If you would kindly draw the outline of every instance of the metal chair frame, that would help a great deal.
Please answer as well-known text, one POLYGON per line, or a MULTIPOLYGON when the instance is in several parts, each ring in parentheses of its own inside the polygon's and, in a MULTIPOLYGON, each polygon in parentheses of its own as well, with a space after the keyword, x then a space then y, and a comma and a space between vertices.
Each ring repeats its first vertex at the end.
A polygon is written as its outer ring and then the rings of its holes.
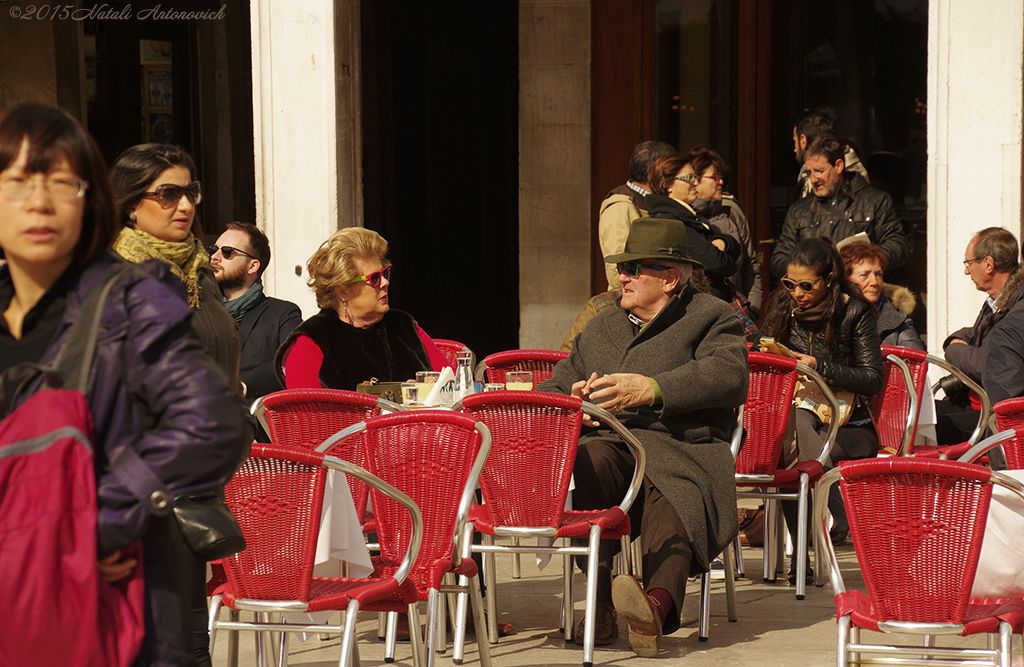
MULTIPOLYGON (((780 477, 792 477, 789 470, 777 469, 792 403, 792 390, 798 374, 803 374, 819 388, 831 407, 832 414, 839 414, 838 401, 821 376, 809 367, 792 359, 772 354, 749 351, 748 356, 749 363, 767 367, 774 374, 784 376, 782 389, 789 389, 771 398, 781 402, 767 405, 761 397, 749 394, 742 413, 742 422, 747 434, 746 444, 741 451, 739 438, 733 438, 733 454, 737 462, 736 487, 755 487, 754 491, 737 491, 737 497, 766 499, 764 558, 764 580, 774 582, 777 565, 783 545, 780 533, 781 515, 774 509, 772 500, 796 500, 798 504, 797 542, 794 546, 796 558, 796 598, 801 601, 805 596, 805 573, 807 565, 807 519, 809 515, 808 501, 811 487, 821 475, 821 468, 834 443, 839 426, 835 419, 830 423, 820 453, 815 459, 795 466, 799 471, 796 482, 785 480, 779 485, 780 477), (751 434, 757 431, 756 419, 761 405, 766 405, 775 421, 775 432, 760 436, 769 446, 751 447, 751 434), (762 456, 754 462, 745 454, 756 450, 762 456)), ((816 532, 813 536, 816 561, 815 585, 823 586, 821 551, 816 532)), ((755 389, 756 369, 752 368, 751 389, 755 389)))
MULTIPOLYGON (((345 428, 324 441, 318 449, 328 452, 340 442, 369 430, 380 430, 429 423, 443 425, 447 428, 474 431, 479 439, 479 446, 471 467, 466 475, 454 516, 454 525, 449 553, 421 555, 415 567, 433 570, 441 560, 451 560, 447 573, 464 574, 464 565, 475 571, 475 564, 470 558, 470 546, 465 543, 465 528, 479 478, 491 447, 491 436, 486 424, 455 412, 439 411, 408 411, 403 413, 378 417, 345 428), (421 565, 419 561, 431 557, 436 560, 421 565)), ((426 664, 430 667, 434 664, 436 654, 444 652, 446 642, 443 593, 465 593, 467 588, 473 600, 476 628, 485 628, 484 608, 478 577, 472 573, 472 584, 453 585, 414 578, 421 599, 427 601, 426 630, 426 664)), ((390 476, 396 461, 382 461, 363 436, 363 446, 368 468, 387 480, 390 476)), ((389 616, 385 660, 390 663, 394 656, 395 616, 389 616)), ((478 636, 478 645, 482 664, 486 667, 491 665, 488 641, 480 641, 478 636)), ((445 521, 428 514, 424 520, 424 532, 428 534, 435 532, 429 526, 436 521, 445 521)), ((429 496, 429 492, 422 488, 406 488, 406 492, 415 498, 429 496)), ((418 637, 418 623, 409 615, 410 637, 418 637)), ((455 617, 455 634, 464 633, 462 618, 455 617)), ((426 477, 419 480, 426 485, 426 477)))
POLYGON ((884 381, 883 389, 875 396, 872 406, 880 440, 880 447, 894 450, 896 456, 904 456, 911 449, 916 433, 921 405, 921 394, 927 385, 927 352, 894 346, 882 346, 884 381), (915 364, 913 370, 909 363, 915 364))
POLYGON ((531 371, 534 375, 534 386, 550 377, 557 362, 568 357, 568 353, 556 350, 530 349, 522 349, 499 352, 487 356, 475 369, 475 376, 477 380, 483 380, 486 376, 486 382, 495 383, 505 383, 505 373, 511 371, 531 371))
MULTIPOLYGON (((489 642, 498 642, 497 622, 495 553, 563 555, 564 574, 562 615, 564 636, 567 641, 572 641, 573 596, 572 591, 572 555, 588 555, 587 589, 584 622, 584 647, 583 664, 588 667, 593 664, 596 610, 598 553, 604 522, 590 523, 587 546, 562 546, 522 545, 515 541, 512 545, 496 545, 493 536, 519 538, 564 538, 567 526, 584 520, 592 511, 568 511, 563 509, 565 498, 564 493, 548 506, 552 516, 549 526, 494 525, 492 531, 483 532, 483 545, 472 544, 472 533, 476 526, 473 522, 467 524, 464 543, 470 544, 473 552, 486 554, 485 572, 489 593, 487 597, 489 642)), ((645 447, 607 410, 573 397, 542 392, 505 391, 476 394, 454 405, 453 410, 461 410, 487 423, 487 409, 510 405, 526 405, 581 413, 571 431, 564 434, 562 464, 572 471, 582 414, 603 422, 623 439, 635 458, 633 476, 624 497, 615 508, 625 521, 625 532, 604 539, 619 539, 622 545, 620 567, 622 572, 630 572, 630 553, 628 512, 639 493, 646 465, 645 447)), ((485 500, 489 498, 497 504, 516 501, 501 493, 510 490, 507 486, 515 486, 506 474, 502 474, 502 489, 491 487, 486 477, 480 481, 485 500)), ((491 423, 495 447, 500 448, 505 445, 520 449, 528 439, 521 434, 502 432, 498 425, 491 423)), ((461 634, 456 637, 456 665, 460 662, 461 634)), ((465 617, 465 596, 460 596, 458 616, 465 617)), ((530 471, 523 468, 522 473, 529 476, 530 471)))
MULTIPOLYGON (((250 590, 256 583, 245 583, 246 574, 236 581, 243 558, 239 554, 226 560, 227 581, 212 596, 209 613, 210 650, 212 654, 218 630, 257 632, 257 659, 261 666, 266 665, 268 646, 272 652, 272 643, 266 635, 271 631, 280 633, 278 663, 283 667, 287 664, 288 632, 340 633, 342 637, 339 667, 359 663, 358 649, 354 642, 356 617, 361 605, 376 602, 394 600, 398 588, 404 586, 418 555, 423 535, 423 520, 418 506, 405 494, 358 466, 329 455, 278 445, 254 445, 251 459, 268 459, 308 466, 312 484, 309 507, 301 510, 309 520, 304 524, 285 524, 286 529, 293 531, 305 544, 305 562, 297 563, 290 561, 282 565, 282 571, 312 573, 327 469, 337 470, 360 480, 400 505, 409 513, 412 529, 406 552, 392 575, 352 579, 310 578, 310 583, 300 584, 300 590, 308 591, 302 598, 290 600, 235 597, 232 592, 250 590), (344 625, 273 622, 270 614, 308 611, 317 597, 337 597, 337 606, 316 605, 316 610, 335 608, 346 612, 344 625), (226 594, 230 595, 228 603, 232 609, 255 612, 254 622, 221 621, 218 616, 226 594), (394 579, 394 586, 381 585, 394 579)), ((280 533, 269 534, 254 529, 245 536, 251 550, 263 540, 280 538, 280 533)), ((249 524, 247 517, 259 511, 246 512, 254 504, 232 503, 234 512, 245 529, 249 524)), ((415 665, 422 666, 422 647, 417 642, 413 647, 415 665)), ((273 568, 262 562, 257 570, 261 578, 266 579, 273 568)), ((418 612, 414 601, 407 605, 408 612, 415 618, 418 612)), ((255 503, 274 502, 274 497, 250 498, 255 503)), ((405 598, 416 597, 409 585, 405 598)))
MULTIPOLYGON (((1012 636, 1024 627, 1024 598, 997 600, 970 600, 970 586, 978 560, 992 485, 1000 485, 1024 497, 1024 483, 968 462, 892 457, 888 458, 844 462, 824 475, 814 502, 814 528, 825 551, 836 596, 838 633, 837 665, 872 664, 988 665, 1010 667, 1012 660, 1012 636), (848 593, 828 534, 827 492, 831 485, 842 480, 844 486, 864 471, 873 471, 892 480, 886 492, 869 496, 867 491, 850 496, 844 487, 844 496, 852 516, 861 511, 872 517, 886 517, 887 521, 851 521, 851 533, 869 594, 848 593), (942 567, 948 570, 942 584, 918 563, 911 572, 907 563, 906 575, 897 579, 928 593, 911 600, 884 583, 892 579, 892 572, 887 579, 875 563, 877 548, 871 549, 870 533, 884 532, 896 551, 910 539, 922 541, 914 546, 916 553, 924 553, 924 545, 939 533, 971 530, 972 543, 966 553, 932 556, 936 573, 942 567), (939 491, 928 486, 921 509, 934 516, 909 516, 909 507, 918 504, 906 485, 930 476, 944 479, 949 487, 974 487, 974 511, 942 512, 949 503, 938 499, 939 491), (964 649, 936 647, 937 635, 961 636, 994 630, 981 627, 982 622, 990 627, 997 618, 998 647, 990 640, 987 649, 964 649), (863 643, 859 631, 877 627, 878 632, 922 635, 922 645, 863 643), (960 589, 945 602, 937 592, 950 582, 959 583, 960 589), (895 530, 892 526, 905 527, 921 523, 921 530, 895 530), (929 529, 929 522, 943 525, 942 530, 929 529), (917 621, 905 618, 911 614, 917 615, 917 621)), ((1012 435, 1002 433, 977 445, 977 456, 1012 435)))
MULTIPOLYGON (((913 456, 942 459, 957 458, 971 447, 977 444, 986 434, 992 414, 992 406, 988 395, 981 386, 960 369, 944 359, 928 354, 926 358, 928 363, 938 366, 954 376, 965 384, 980 397, 981 407, 977 424, 968 440, 964 443, 956 445, 943 445, 923 447, 914 447, 911 441, 907 456, 913 456)), ((931 387, 933 395, 939 390, 939 382, 931 387)))

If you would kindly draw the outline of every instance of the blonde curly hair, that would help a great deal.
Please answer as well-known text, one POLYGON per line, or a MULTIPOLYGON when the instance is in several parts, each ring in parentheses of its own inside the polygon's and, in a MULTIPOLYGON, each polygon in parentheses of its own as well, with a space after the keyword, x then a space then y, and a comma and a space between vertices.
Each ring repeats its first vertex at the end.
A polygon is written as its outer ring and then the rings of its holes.
POLYGON ((323 308, 334 308, 336 291, 350 284, 362 274, 355 261, 379 259, 383 266, 387 267, 391 264, 386 258, 388 242, 376 232, 362 227, 352 227, 339 230, 320 246, 307 262, 308 279, 306 284, 314 290, 318 307, 323 308))

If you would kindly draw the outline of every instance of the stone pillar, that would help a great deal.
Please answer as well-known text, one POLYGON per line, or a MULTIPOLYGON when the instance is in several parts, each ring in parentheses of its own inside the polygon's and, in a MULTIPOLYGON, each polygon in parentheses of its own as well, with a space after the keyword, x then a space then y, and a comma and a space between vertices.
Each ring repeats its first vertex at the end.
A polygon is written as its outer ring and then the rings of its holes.
POLYGON ((362 224, 353 218, 353 211, 361 211, 361 203, 353 201, 360 189, 352 184, 351 136, 358 134, 356 114, 352 112, 358 68, 358 0, 297 0, 285 3, 268 0, 251 0, 254 142, 257 224, 268 234, 274 253, 270 268, 263 278, 267 292, 300 305, 305 318, 316 312, 315 299, 306 284, 306 260, 339 227, 362 224), (347 147, 344 169, 339 167, 339 143, 342 139, 347 147), (339 40, 338 29, 354 19, 354 28, 339 40))
POLYGON ((964 274, 962 263, 966 246, 977 230, 991 226, 1003 226, 1021 238, 1022 144, 1022 73, 1024 69, 1024 4, 1019 0, 991 0, 981 9, 977 5, 950 0, 931 0, 929 5, 928 134, 928 294, 928 349, 939 352, 947 333, 972 324, 985 297, 964 274))
POLYGON ((519 0, 520 49, 520 163, 519 242, 520 348, 557 349, 583 304, 590 296, 590 89, 590 0, 519 0))

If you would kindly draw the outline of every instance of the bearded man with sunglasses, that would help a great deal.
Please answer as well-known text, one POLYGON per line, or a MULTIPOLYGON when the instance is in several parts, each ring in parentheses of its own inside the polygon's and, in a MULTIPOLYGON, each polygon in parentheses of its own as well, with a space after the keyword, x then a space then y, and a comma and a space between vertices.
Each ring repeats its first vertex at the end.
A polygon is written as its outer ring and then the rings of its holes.
POLYGON ((241 344, 240 375, 247 401, 251 402, 260 397, 283 388, 278 381, 274 366, 274 358, 278 348, 302 320, 301 311, 295 303, 265 296, 261 277, 269 264, 271 256, 269 241, 265 234, 250 222, 228 222, 226 230, 208 250, 214 275, 224 295, 224 304, 239 326, 239 335, 241 344))
MULTIPOLYGON (((608 645, 618 634, 616 610, 629 622, 629 644, 640 657, 656 656, 662 634, 677 631, 688 576, 707 571, 712 560, 737 536, 734 464, 728 442, 736 425, 736 408, 745 401, 748 383, 747 350, 742 327, 728 303, 688 285, 692 270, 703 266, 687 254, 687 226, 676 220, 641 218, 632 223, 623 253, 605 257, 605 262, 617 265, 623 293, 616 306, 599 312, 575 339, 568 359, 558 362, 553 376, 536 389, 581 397, 611 411, 644 444, 647 460, 642 490, 629 511, 633 530, 642 540, 644 586, 627 574, 611 580, 611 562, 619 542, 602 541, 597 587, 596 645, 608 645)), ((622 499, 636 464, 624 443, 611 431, 593 424, 581 436, 574 472, 574 508, 593 509, 612 507, 622 499)), ((582 624, 576 633, 577 644, 583 641, 582 624)))

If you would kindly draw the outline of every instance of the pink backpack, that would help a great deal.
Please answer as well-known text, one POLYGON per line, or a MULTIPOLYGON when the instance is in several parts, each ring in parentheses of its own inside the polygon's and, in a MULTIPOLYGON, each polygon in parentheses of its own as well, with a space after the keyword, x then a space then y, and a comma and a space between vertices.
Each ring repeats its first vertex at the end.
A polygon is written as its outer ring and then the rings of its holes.
POLYGON ((42 373, 47 377, 44 386, 0 422, 0 603, 4 607, 0 645, 0 665, 127 667, 135 660, 144 634, 144 586, 140 543, 133 544, 124 554, 140 561, 130 576, 112 586, 101 579, 97 566, 97 500, 93 455, 93 417, 83 392, 87 385, 103 303, 113 281, 124 272, 118 269, 89 295, 52 369, 21 365, 4 372, 3 380, 18 387, 5 398, 3 410, 16 403, 18 393, 42 373), (61 389, 47 387, 59 381, 54 373, 67 380, 61 389))

